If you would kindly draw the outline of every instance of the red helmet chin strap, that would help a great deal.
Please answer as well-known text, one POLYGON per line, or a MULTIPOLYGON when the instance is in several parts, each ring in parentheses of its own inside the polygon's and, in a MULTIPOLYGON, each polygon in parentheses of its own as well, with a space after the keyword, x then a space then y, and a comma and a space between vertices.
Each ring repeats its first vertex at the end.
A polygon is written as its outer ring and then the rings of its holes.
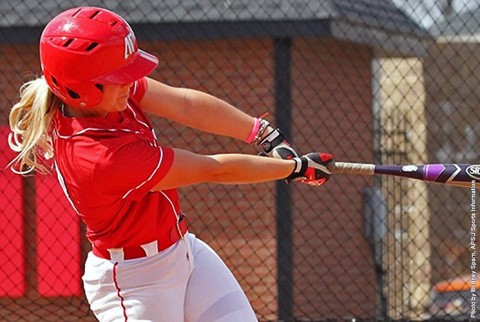
POLYGON ((76 107, 89 107, 97 105, 102 101, 102 91, 95 84, 111 85, 126 84, 131 83, 147 75, 154 70, 158 63, 158 58, 139 49, 136 38, 130 26, 122 17, 106 9, 94 7, 78 7, 62 12, 51 20, 43 30, 40 41, 40 58, 42 70, 48 85, 52 92, 67 104, 76 107))

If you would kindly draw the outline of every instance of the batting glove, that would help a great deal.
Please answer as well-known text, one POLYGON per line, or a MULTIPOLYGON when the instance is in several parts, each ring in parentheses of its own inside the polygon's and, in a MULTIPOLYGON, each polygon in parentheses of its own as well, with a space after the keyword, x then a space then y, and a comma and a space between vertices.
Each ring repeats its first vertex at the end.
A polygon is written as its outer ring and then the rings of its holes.
POLYGON ((294 181, 316 186, 319 186, 325 183, 330 177, 332 173, 329 167, 333 166, 334 163, 332 154, 324 153, 313 152, 307 154, 300 157, 295 157, 293 160, 297 163, 292 173, 289 177, 286 178, 288 182, 294 181))
POLYGON ((277 128, 264 137, 262 139, 259 144, 264 150, 263 156, 268 156, 280 159, 292 159, 300 156, 291 146, 286 140, 285 138, 278 128, 277 128))

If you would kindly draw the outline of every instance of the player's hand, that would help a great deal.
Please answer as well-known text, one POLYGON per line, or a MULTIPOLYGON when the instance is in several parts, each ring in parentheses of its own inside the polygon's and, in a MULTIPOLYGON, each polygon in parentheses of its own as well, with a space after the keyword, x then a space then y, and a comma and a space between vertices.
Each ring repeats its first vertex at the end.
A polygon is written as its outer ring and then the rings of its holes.
POLYGON ((288 182, 293 181, 299 182, 311 185, 319 186, 325 183, 330 177, 332 173, 331 168, 334 164, 333 156, 331 154, 325 153, 312 152, 302 156, 292 159, 296 162, 296 166, 291 175, 287 179, 288 182))
POLYGON ((258 144, 263 148, 264 152, 260 155, 268 156, 280 159, 292 159, 300 156, 285 139, 285 138, 278 128, 272 131, 262 138, 262 139, 258 144))

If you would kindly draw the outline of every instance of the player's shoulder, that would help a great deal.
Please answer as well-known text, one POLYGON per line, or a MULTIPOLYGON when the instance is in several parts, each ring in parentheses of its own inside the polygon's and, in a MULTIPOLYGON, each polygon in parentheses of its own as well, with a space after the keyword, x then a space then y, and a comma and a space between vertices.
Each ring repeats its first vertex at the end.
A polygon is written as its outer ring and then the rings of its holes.
POLYGON ((158 158, 158 155, 161 148, 144 139, 142 136, 130 135, 119 135, 111 137, 102 140, 100 153, 101 157, 98 159, 98 163, 103 163, 104 165, 117 167, 131 167, 139 164, 143 162, 142 160, 153 158, 158 158))
POLYGON ((146 77, 143 77, 133 83, 130 89, 130 99, 137 103, 138 104, 141 100, 145 94, 147 90, 147 81, 146 77))

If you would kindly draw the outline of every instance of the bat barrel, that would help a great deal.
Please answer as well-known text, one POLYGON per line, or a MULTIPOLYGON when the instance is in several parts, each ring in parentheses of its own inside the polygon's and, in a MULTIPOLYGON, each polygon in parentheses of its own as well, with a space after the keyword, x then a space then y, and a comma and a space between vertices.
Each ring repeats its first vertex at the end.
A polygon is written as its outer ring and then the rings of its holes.
POLYGON ((455 186, 466 187, 470 187, 473 180, 480 180, 480 165, 462 164, 436 164, 414 165, 378 165, 362 163, 339 162, 335 162, 333 167, 330 168, 333 174, 371 175, 378 174, 402 177, 445 184, 455 186))

